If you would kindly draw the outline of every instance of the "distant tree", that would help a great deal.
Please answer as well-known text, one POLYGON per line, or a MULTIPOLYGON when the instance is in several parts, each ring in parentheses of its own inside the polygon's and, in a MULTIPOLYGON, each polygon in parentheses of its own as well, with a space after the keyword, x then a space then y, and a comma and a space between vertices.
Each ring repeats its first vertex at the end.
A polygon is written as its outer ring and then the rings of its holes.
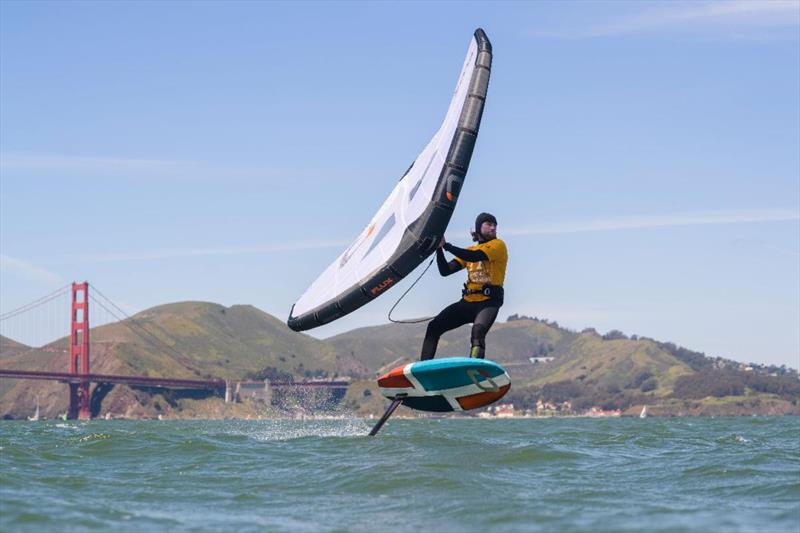
POLYGON ((544 344, 539 344, 535 347, 534 352, 534 357, 544 357, 555 350, 554 344, 549 343, 544 344))
POLYGON ((710 368, 714 365, 714 361, 706 356, 704 353, 693 351, 676 345, 670 342, 657 342, 658 347, 666 351, 692 368, 692 369, 697 371, 710 368))
POLYGON ((717 396, 742 395, 747 387, 756 392, 774 394, 790 401, 800 396, 800 383, 793 376, 773 376, 759 372, 734 370, 729 368, 714 368, 701 371, 693 375, 681 376, 676 382, 673 392, 674 396, 680 398, 700 398, 708 396, 717 396))
POLYGON ((608 332, 601 337, 605 340, 623 340, 621 339, 627 340, 628 338, 623 332, 614 329, 608 332))
POLYGON ((244 378, 247 380, 252 380, 256 381, 267 380, 277 382, 293 382, 293 377, 291 373, 270 366, 258 371, 245 374, 244 378))
POLYGON ((744 381, 738 373, 725 370, 710 369, 702 371, 692 375, 687 375, 679 377, 673 390, 673 396, 677 398, 690 399, 698 399, 710 396, 718 397, 731 396, 739 396, 744 393, 745 385, 744 381))
POLYGON ((508 401, 512 403, 517 407, 521 409, 531 409, 535 408, 537 400, 539 396, 539 392, 537 389, 525 387, 527 388, 512 388, 506 397, 508 401))
POLYGON ((600 407, 604 410, 612 410, 619 409, 623 408, 623 403, 618 400, 619 399, 613 398, 615 399, 610 399, 600 402, 600 407))
POLYGON ((581 396, 585 389, 585 388, 581 383, 571 380, 566 380, 545 384, 541 390, 541 395, 545 400, 553 402, 561 402, 570 400, 577 397, 581 396))
POLYGON ((628 382, 624 386, 624 388, 629 389, 636 389, 640 388, 645 381, 652 377, 652 374, 648 371, 645 370, 638 373, 628 382))
POLYGON ((746 386, 757 392, 761 392, 775 394, 787 399, 793 397, 800 396, 800 382, 788 375, 783 375, 773 376, 766 374, 761 374, 750 372, 740 373, 741 377, 746 386))
POLYGON ((655 378, 651 378, 642 383, 640 390, 643 392, 647 392, 655 390, 657 387, 657 381, 655 378))

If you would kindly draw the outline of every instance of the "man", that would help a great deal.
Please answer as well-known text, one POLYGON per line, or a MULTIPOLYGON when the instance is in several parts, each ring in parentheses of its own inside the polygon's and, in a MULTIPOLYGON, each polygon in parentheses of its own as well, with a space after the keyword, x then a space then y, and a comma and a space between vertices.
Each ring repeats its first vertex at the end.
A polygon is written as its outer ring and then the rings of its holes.
POLYGON ((475 230, 472 234, 473 240, 478 243, 465 249, 456 247, 442 240, 436 252, 439 271, 442 276, 448 276, 466 267, 468 278, 462 293, 462 299, 441 311, 428 325, 421 352, 421 360, 432 359, 435 355, 441 334, 467 323, 472 323, 471 344, 470 357, 485 358, 485 336, 496 319, 499 309, 503 305, 504 293, 503 285, 505 276, 508 254, 505 243, 496 236, 497 221, 495 217, 488 213, 481 213, 475 220, 475 230), (456 258, 448 262, 445 257, 443 250, 450 252, 456 258))

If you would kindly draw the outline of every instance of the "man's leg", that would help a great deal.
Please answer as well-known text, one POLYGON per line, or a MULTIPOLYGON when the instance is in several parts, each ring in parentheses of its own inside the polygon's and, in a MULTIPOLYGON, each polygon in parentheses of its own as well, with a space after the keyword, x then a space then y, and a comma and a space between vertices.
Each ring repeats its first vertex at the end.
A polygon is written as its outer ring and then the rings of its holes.
POLYGON ((465 309, 465 302, 462 300, 447 307, 438 314, 428 325, 425 338, 422 345, 420 360, 427 360, 432 359, 435 355, 440 337, 445 332, 456 328, 464 324, 469 323, 471 318, 465 309))
POLYGON ((495 320, 499 311, 499 307, 488 306, 483 308, 477 313, 473 323, 471 338, 471 348, 470 357, 483 359, 485 356, 485 337, 495 320))

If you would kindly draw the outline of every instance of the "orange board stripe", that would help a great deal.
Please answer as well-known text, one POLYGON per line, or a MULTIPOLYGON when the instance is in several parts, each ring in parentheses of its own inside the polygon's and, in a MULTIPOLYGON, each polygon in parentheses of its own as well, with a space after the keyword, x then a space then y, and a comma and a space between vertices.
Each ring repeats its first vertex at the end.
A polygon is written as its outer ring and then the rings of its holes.
POLYGON ((495 391, 491 391, 483 392, 458 398, 457 400, 462 409, 466 410, 478 408, 490 404, 504 396, 510 388, 510 384, 506 384, 495 391))
POLYGON ((404 367, 397 367, 378 379, 378 386, 382 388, 413 388, 413 384, 408 380, 404 374, 404 367))

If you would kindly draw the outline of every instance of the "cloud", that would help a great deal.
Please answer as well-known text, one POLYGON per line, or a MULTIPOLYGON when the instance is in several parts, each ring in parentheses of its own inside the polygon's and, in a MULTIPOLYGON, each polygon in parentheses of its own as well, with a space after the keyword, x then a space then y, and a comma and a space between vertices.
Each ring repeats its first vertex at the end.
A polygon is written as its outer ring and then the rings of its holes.
POLYGON ((762 38, 772 36, 763 32, 783 28, 800 29, 800 2, 792 0, 735 0, 733 1, 701 2, 667 2, 636 12, 623 15, 613 20, 601 23, 590 24, 580 27, 547 29, 541 28, 532 30, 529 35, 541 37, 570 38, 576 39, 649 33, 667 31, 715 31, 724 30, 728 37, 762 38))
POLYGON ((0 254, 0 269, 17 275, 27 280, 49 284, 62 284, 66 281, 59 275, 45 269, 19 259, 5 255, 0 254))
POLYGON ((800 208, 783 209, 689 212, 657 215, 627 216, 564 222, 531 226, 523 228, 510 228, 502 230, 504 235, 529 235, 558 234, 624 230, 665 227, 742 223, 752 223, 782 221, 800 221, 800 208))
POLYGON ((238 163, 159 159, 151 158, 131 158, 90 155, 70 155, 38 152, 8 151, 0 153, 0 172, 5 180, 18 179, 29 180, 31 176, 48 178, 52 176, 75 178, 157 180, 161 179, 193 181, 223 181, 228 184, 234 181, 253 181, 277 183, 289 176, 295 179, 311 179, 317 174, 305 175, 302 169, 277 167, 271 163, 243 166, 238 163))
POLYGON ((92 252, 66 256, 70 259, 82 262, 114 262, 160 260, 165 259, 193 257, 225 256, 251 254, 263 254, 292 251, 316 250, 330 248, 342 248, 347 245, 349 241, 305 241, 299 242, 270 245, 258 244, 250 245, 195 248, 174 248, 150 250, 109 252, 92 252))
MULTIPOLYGON (((506 228, 502 230, 503 235, 513 236, 611 231, 663 227, 717 224, 745 223, 800 220, 800 209, 772 209, 763 210, 714 211, 604 218, 544 224, 519 228, 506 228)), ((112 262, 145 261, 195 257, 225 256, 255 254, 264 254, 337 248, 342 249, 351 242, 342 240, 318 240, 312 241, 291 242, 280 244, 260 244, 195 248, 169 248, 149 250, 101 252, 90 252, 65 256, 68 261, 85 262, 112 262)))
POLYGON ((54 171, 81 174, 142 174, 146 175, 155 174, 161 175, 166 174, 179 175, 189 173, 202 167, 200 164, 191 162, 150 159, 120 158, 93 156, 82 156, 25 152, 3 152, 0 156, 0 171, 4 172, 13 171, 41 171, 50 172, 54 171))

